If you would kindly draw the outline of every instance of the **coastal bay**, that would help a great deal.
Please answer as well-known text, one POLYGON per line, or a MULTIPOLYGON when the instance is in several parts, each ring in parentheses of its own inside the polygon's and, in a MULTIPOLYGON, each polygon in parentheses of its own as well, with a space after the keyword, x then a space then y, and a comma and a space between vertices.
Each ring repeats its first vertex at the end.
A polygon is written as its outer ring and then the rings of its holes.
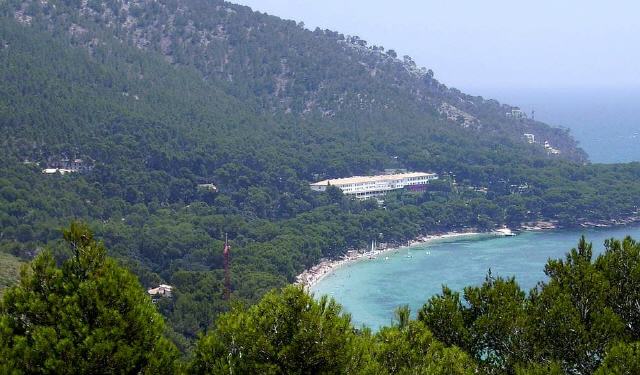
POLYGON ((359 261, 346 262, 333 269, 308 289, 317 297, 326 294, 336 299, 352 317, 356 326, 365 325, 375 329, 392 322, 394 309, 403 304, 409 304, 413 314, 432 296, 440 292, 442 284, 460 292, 465 286, 481 284, 490 269, 493 276, 509 277, 514 276, 524 290, 528 291, 540 281, 545 280, 544 267, 549 258, 563 258, 568 251, 576 245, 582 234, 594 244, 594 257, 604 250, 604 240, 610 238, 622 238, 629 234, 635 238, 640 238, 640 225, 636 225, 599 228, 565 229, 541 231, 526 231, 512 237, 499 237, 483 235, 470 235, 462 237, 451 237, 395 249, 373 259, 364 258, 359 261))
POLYGON ((311 290, 316 284, 329 275, 338 268, 351 263, 366 260, 373 260, 378 258, 378 256, 388 258, 388 253, 392 252, 394 253, 401 249, 424 245, 430 243, 434 243, 453 240, 486 238, 500 236, 511 235, 511 231, 507 229, 506 231, 482 232, 450 232, 441 234, 422 236, 410 241, 405 245, 397 245, 381 248, 353 250, 348 251, 343 257, 336 259, 323 259, 316 265, 297 276, 296 280, 296 284, 302 285, 311 290))

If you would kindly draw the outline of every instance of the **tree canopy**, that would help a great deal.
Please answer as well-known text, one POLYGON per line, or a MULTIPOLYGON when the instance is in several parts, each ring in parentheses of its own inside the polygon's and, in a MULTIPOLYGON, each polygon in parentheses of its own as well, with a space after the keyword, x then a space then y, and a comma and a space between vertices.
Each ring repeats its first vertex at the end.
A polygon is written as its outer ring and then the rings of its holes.
POLYGON ((465 287, 462 293, 443 287, 443 293, 429 299, 414 320, 407 306, 397 308, 394 323, 375 332, 365 327, 354 327, 349 316, 334 299, 309 295, 301 286, 289 286, 267 292, 257 304, 246 306, 236 300, 230 310, 219 315, 206 334, 202 331, 191 356, 181 358, 169 339, 162 318, 149 298, 140 287, 134 276, 108 257, 103 243, 95 241, 86 225, 75 223, 63 232, 69 251, 59 267, 50 251, 44 251, 22 269, 20 284, 7 290, 0 305, 0 373, 28 373, 154 373, 226 374, 232 373, 295 374, 431 374, 636 374, 640 365, 638 352, 640 341, 636 328, 634 307, 640 303, 637 293, 633 293, 640 276, 640 244, 630 238, 606 240, 604 253, 593 259, 591 244, 584 238, 562 259, 548 261, 546 272, 549 278, 527 293, 521 290, 515 280, 488 275, 481 285, 465 287))
MULTIPOLYGON (((232 299, 248 304, 255 303, 268 291, 291 283, 299 273, 324 258, 340 257, 348 250, 366 248, 373 238, 393 245, 434 232, 472 229, 484 231, 505 225, 516 227, 543 219, 559 226, 620 223, 637 218, 640 205, 640 162, 623 165, 591 165, 566 131, 527 119, 517 120, 504 116, 513 107, 462 93, 435 80, 433 73, 361 39, 328 30, 306 30, 298 24, 222 1, 183 0, 131 1, 6 0, 0 4, 0 252, 28 261, 47 246, 58 261, 63 253, 57 229, 76 219, 84 220, 105 243, 110 255, 136 274, 145 288, 165 282, 178 288, 173 298, 157 305, 176 337, 182 336, 180 348, 187 351, 197 335, 231 306, 224 298, 222 243, 226 233, 233 246, 232 299), (307 184, 325 178, 375 174, 397 168, 438 173, 441 178, 424 192, 403 191, 386 195, 384 203, 351 201, 336 189, 315 194, 307 184), (77 158, 85 161, 80 173, 42 174, 43 170, 77 158), (531 132, 562 150, 561 155, 549 155, 542 145, 528 145, 522 135, 531 132)), ((2 263, 10 277, 0 279, 15 282, 13 263, 2 263)))
POLYGON ((39 373, 94 374, 120 373, 139 374, 174 373, 178 351, 164 336, 164 322, 133 274, 123 268, 107 257, 104 245, 94 240, 91 232, 83 225, 75 223, 64 232, 64 237, 71 250, 71 256, 59 268, 50 252, 43 252, 22 270, 20 284, 6 291, 0 309, 0 373, 39 373))

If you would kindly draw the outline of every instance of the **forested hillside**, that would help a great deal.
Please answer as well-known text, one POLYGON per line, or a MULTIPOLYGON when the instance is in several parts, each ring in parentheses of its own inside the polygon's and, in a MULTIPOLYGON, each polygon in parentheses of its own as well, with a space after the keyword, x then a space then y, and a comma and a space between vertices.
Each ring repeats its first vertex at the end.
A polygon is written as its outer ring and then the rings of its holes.
POLYGON ((21 262, 14 256, 10 254, 4 253, 0 253, 0 298, 4 290, 9 286, 14 285, 18 281, 19 277, 19 273, 21 262))
MULTIPOLYGON (((524 142, 523 133, 533 133, 559 147, 564 158, 584 160, 584 153, 575 147, 575 143, 565 132, 534 121, 522 121, 505 117, 512 107, 478 97, 472 97, 445 86, 436 80, 432 71, 417 66, 408 55, 399 59, 395 51, 371 45, 356 36, 347 36, 328 30, 306 31, 304 25, 255 12, 249 8, 220 1, 75 1, 42 3, 16 0, 10 2, 5 13, 25 25, 45 28, 67 36, 72 45, 84 47, 96 60, 102 58, 114 40, 147 51, 155 51, 170 64, 195 68, 207 82, 213 82, 223 90, 253 107, 272 112, 335 120, 367 133, 378 125, 394 134, 402 131, 406 123, 424 123, 435 118, 449 125, 476 128, 493 136, 524 142)), ((145 72, 132 65, 130 78, 143 79, 145 72)))
POLYGON ((74 219, 85 219, 118 260, 135 272, 145 287, 165 282, 175 286, 174 297, 158 303, 183 349, 229 305, 223 300, 222 241, 226 232, 232 242, 232 299, 252 304, 270 289, 291 283, 297 274, 323 257, 339 256, 347 249, 361 247, 375 237, 394 244, 428 232, 474 227, 482 230, 544 219, 568 226, 584 222, 620 220, 635 215, 640 204, 640 165, 590 165, 566 132, 531 120, 515 120, 504 115, 513 108, 490 100, 467 96, 434 80, 432 72, 416 67, 409 58, 397 59, 394 52, 366 46, 365 41, 326 30, 309 31, 297 24, 219 1, 100 2, 92 1, 7 1, 0 4, 0 143, 0 250, 28 260, 48 246, 59 263, 69 255, 60 244, 60 229, 74 219), (425 193, 388 195, 383 208, 374 201, 358 202, 345 198, 337 188, 316 195, 307 186, 316 179, 378 172, 386 168, 403 168, 438 172, 442 178, 425 193), (43 175, 42 170, 66 159, 83 158, 86 168, 76 173, 43 175), (522 136, 526 131, 548 140, 562 152, 551 156, 541 145, 528 145, 522 136), (202 184, 216 184, 214 191, 202 184))

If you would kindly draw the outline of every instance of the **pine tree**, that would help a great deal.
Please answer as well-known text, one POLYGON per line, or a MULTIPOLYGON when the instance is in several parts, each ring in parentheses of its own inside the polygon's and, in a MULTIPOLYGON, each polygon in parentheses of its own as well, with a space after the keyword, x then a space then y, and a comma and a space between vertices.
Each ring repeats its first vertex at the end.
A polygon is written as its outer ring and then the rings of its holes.
POLYGON ((27 266, 22 269, 20 283, 6 292, 0 308, 0 373, 39 373, 90 374, 113 373, 133 374, 148 373, 174 373, 178 350, 163 336, 164 322, 134 276, 107 256, 104 245, 94 240, 91 232, 84 224, 74 223, 64 233, 64 239, 71 246, 72 256, 58 268, 50 251, 42 252, 27 266))
POLYGON ((275 374, 332 374, 353 373, 364 364, 366 355, 364 346, 359 343, 361 338, 353 332, 349 316, 342 313, 340 305, 326 297, 317 302, 299 287, 289 286, 280 291, 270 292, 256 305, 246 310, 238 307, 232 311, 219 317, 213 330, 199 341, 190 373, 200 374, 211 373, 242 374, 246 373, 275 374))

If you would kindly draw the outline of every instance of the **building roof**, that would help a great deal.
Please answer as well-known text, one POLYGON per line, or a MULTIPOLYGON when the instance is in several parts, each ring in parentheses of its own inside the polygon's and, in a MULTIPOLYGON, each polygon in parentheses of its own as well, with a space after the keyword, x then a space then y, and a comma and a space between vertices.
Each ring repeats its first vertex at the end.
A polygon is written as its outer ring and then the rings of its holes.
POLYGON ((152 288, 147 290, 148 294, 152 295, 156 295, 160 294, 165 295, 170 295, 172 291, 173 287, 169 285, 164 284, 160 284, 157 288, 152 288))
POLYGON ((365 176, 355 176, 346 178, 330 179, 317 182, 310 185, 315 186, 338 185, 350 184, 354 184, 368 182, 379 182, 393 180, 397 180, 406 178, 417 177, 426 177, 435 175, 435 173, 413 172, 408 173, 394 174, 387 175, 365 176))
POLYGON ((218 189, 216 185, 212 183, 204 183, 196 185, 198 188, 203 189, 215 191, 219 190, 218 189))

